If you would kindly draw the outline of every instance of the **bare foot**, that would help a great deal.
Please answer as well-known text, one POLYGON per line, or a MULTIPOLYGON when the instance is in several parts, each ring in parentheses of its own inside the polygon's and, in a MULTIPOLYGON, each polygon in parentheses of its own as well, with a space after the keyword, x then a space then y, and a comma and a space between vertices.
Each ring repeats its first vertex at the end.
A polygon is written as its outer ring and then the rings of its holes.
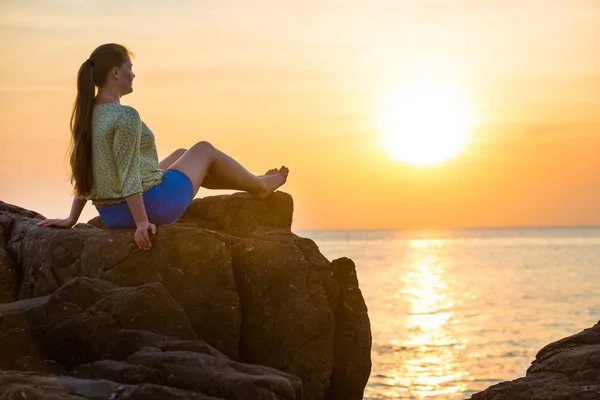
POLYGON ((276 168, 274 168, 269 170, 263 175, 258 176, 260 177, 264 177, 265 176, 272 175, 278 172, 278 169, 276 168))
POLYGON ((270 195, 275 190, 280 187, 286 182, 289 171, 287 167, 283 166, 278 170, 270 170, 264 175, 259 177, 263 186, 261 190, 252 194, 261 199, 264 199, 270 195))

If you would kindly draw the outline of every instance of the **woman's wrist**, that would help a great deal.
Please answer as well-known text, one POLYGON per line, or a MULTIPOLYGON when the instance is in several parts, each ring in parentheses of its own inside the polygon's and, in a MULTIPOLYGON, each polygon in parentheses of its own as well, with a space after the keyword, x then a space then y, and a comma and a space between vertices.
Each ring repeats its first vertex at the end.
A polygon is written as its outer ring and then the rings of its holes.
POLYGON ((128 206, 132 215, 134 221, 137 227, 144 222, 148 222, 148 218, 143 201, 142 192, 134 195, 130 196, 125 199, 128 206))

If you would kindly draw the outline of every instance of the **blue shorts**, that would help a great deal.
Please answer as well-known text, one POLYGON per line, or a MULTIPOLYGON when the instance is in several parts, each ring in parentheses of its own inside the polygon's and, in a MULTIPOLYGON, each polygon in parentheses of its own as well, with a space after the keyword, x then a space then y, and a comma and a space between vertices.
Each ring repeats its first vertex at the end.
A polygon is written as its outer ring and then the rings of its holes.
MULTIPOLYGON (((162 182, 143 192, 143 200, 148 218, 149 222, 158 226, 175 222, 180 218, 191 202, 193 198, 193 186, 189 176, 178 170, 170 169, 165 171, 162 182)), ((129 228, 136 228, 136 224, 126 202, 98 207, 96 207, 102 220, 106 226, 112 229, 129 228)))

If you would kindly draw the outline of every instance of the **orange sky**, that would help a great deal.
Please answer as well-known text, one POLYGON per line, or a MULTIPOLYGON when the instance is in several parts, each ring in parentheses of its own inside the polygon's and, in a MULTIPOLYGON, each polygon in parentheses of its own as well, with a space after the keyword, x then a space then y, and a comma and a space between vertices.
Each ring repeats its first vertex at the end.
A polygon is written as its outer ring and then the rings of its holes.
MULTIPOLYGON (((83 2, 39 0, 10 0, 0 3, 0 43, 3 57, 0 68, 0 200, 35 210, 49 217, 68 216, 71 194, 65 157, 69 136, 68 126, 78 67, 99 43, 120 42, 134 51, 134 93, 123 98, 121 102, 135 107, 156 135, 159 157, 206 139, 258 174, 285 163, 292 171, 284 189, 295 198, 294 228, 397 228, 529 225, 600 225, 600 29, 600 3, 596 0, 519 1, 515 0, 357 1, 304 1, 297 4, 274 1, 147 1, 142 4, 112 0, 83 2), (399 83, 410 83, 422 75, 460 87, 477 122, 472 132, 472 141, 459 156, 435 167, 414 167, 393 160, 381 146, 377 122, 382 94, 399 83)), ((97 215, 92 205, 87 204, 82 221, 97 215)), ((219 193, 202 189, 199 196, 219 193)))

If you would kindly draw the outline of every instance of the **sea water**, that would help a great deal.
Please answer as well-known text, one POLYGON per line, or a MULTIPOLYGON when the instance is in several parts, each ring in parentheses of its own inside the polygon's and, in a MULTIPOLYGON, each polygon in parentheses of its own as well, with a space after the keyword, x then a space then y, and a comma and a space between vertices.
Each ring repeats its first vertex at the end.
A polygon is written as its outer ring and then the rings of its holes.
POLYGON ((600 227, 538 228, 476 228, 429 231, 381 230, 345 230, 295 231, 298 235, 313 239, 327 258, 349 257, 355 262, 361 291, 368 307, 373 339, 372 352, 372 369, 365 392, 365 399, 464 399, 494 384, 523 376, 539 350, 548 343, 579 332, 595 324, 600 318, 600 227))

